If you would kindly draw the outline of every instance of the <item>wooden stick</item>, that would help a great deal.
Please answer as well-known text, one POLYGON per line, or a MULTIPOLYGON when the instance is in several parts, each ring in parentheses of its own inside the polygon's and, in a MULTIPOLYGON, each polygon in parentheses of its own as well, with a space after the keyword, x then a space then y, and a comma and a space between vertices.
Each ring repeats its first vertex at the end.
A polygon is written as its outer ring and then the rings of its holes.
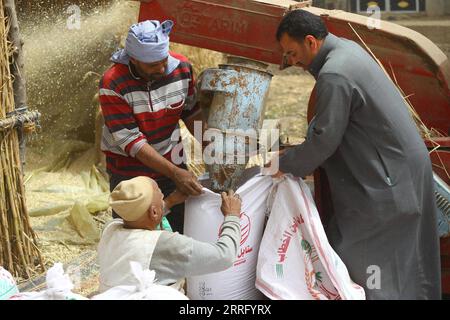
MULTIPOLYGON (((26 207, 21 161, 19 150, 19 136, 17 130, 7 130, 0 133, 0 250, 0 263, 4 266, 15 276, 30 277, 34 274, 36 256, 39 260, 43 270, 44 268, 40 251, 37 245, 36 236, 31 227, 26 207)), ((17 52, 13 50, 12 44, 7 41, 10 21, 14 19, 10 10, 14 4, 14 0, 0 0, 0 121, 9 121, 5 116, 15 110, 13 85, 10 67, 10 57, 17 52), (10 11, 10 19, 5 19, 4 12, 5 7, 10 11)), ((12 65, 19 63, 16 59, 12 65)))
MULTIPOLYGON (((10 233, 9 228, 7 212, 6 207, 6 191, 4 187, 4 166, 2 161, 0 161, 0 167, 2 171, 0 183, 1 183, 2 198, 2 209, 0 219, 2 219, 2 225, 3 229, 4 241, 1 245, 6 247, 6 262, 5 264, 10 271, 13 270, 13 260, 12 255, 11 240, 9 236, 10 233)), ((1 158, 3 158, 4 150, 4 139, 3 139, 0 146, 1 152, 1 158)))
POLYGON ((26 80, 23 74, 24 64, 23 45, 24 43, 20 35, 19 25, 17 16, 15 3, 14 0, 4 0, 5 4, 4 3, 5 12, 8 17, 10 26, 9 37, 13 47, 13 61, 12 68, 11 72, 14 78, 13 86, 14 92, 14 100, 17 107, 21 107, 26 105, 27 98, 26 89, 26 80))
MULTIPOLYGON (((20 35, 19 25, 16 10, 15 0, 5 0, 5 11, 9 21, 10 29, 8 33, 11 44, 13 48, 13 52, 11 64, 11 72, 14 80, 13 85, 14 101, 16 109, 26 107, 27 101, 26 84, 26 80, 24 76, 24 69, 23 40, 20 35)), ((25 140, 23 127, 18 128, 19 140, 19 148, 21 163, 22 167, 25 163, 25 140)))
MULTIPOLYGON (((6 157, 2 157, 3 166, 8 169, 6 176, 7 196, 8 196, 7 200, 10 204, 9 213, 12 219, 12 226, 13 238, 16 242, 14 247, 18 253, 18 257, 23 267, 25 267, 29 264, 27 264, 23 249, 23 243, 21 239, 21 234, 19 229, 20 223, 18 214, 16 210, 15 204, 16 204, 13 194, 14 190, 11 182, 11 174, 10 168, 6 162, 9 157, 9 151, 6 147, 6 157)), ((27 268, 24 269, 28 276, 29 276, 27 268)))

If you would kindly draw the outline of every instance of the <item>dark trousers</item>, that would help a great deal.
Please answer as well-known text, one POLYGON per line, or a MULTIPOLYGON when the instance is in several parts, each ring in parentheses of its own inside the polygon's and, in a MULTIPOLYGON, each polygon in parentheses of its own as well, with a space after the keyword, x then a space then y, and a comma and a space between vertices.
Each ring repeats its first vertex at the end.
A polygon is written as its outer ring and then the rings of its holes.
MULTIPOLYGON (((184 219, 184 203, 173 207, 170 213, 165 217, 168 219, 172 229, 175 232, 183 233, 184 219)), ((159 187, 163 193, 165 198, 176 189, 175 183, 171 180, 167 178, 156 180, 159 187)), ((117 185, 122 181, 131 179, 130 177, 126 177, 110 174, 110 191, 112 192, 117 185)), ((120 218, 113 210, 112 214, 113 218, 120 218)))

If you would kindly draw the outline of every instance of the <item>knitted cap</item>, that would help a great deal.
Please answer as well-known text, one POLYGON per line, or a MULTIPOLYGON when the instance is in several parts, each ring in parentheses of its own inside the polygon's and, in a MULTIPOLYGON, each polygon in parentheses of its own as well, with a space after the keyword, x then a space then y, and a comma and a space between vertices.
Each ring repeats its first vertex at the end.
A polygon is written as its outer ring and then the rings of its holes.
POLYGON ((123 220, 132 222, 141 219, 148 210, 153 200, 154 186, 152 183, 152 179, 148 177, 140 176, 119 183, 112 192, 109 198, 109 202, 112 208, 123 220))

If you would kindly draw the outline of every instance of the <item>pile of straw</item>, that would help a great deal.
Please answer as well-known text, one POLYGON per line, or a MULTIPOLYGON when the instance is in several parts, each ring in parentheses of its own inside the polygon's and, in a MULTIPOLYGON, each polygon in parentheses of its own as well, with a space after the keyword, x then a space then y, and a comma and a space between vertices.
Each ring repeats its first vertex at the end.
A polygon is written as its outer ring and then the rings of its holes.
POLYGON ((226 59, 226 55, 222 53, 214 51, 191 46, 175 43, 171 43, 170 49, 175 52, 183 55, 188 58, 193 67, 195 75, 199 76, 202 71, 208 68, 218 68, 220 64, 225 63, 226 59))
MULTIPOLYGON (((0 247, 0 265, 4 267, 16 277, 28 278, 32 276, 36 265, 43 265, 41 256, 36 244, 35 234, 30 226, 24 195, 24 188, 19 151, 18 132, 14 129, 10 128, 0 131, 0 247)), ((10 67, 10 60, 13 48, 8 41, 9 22, 5 14, 5 5, 4 0, 0 0, 0 120, 5 120, 9 112, 14 112, 14 95, 10 67)))

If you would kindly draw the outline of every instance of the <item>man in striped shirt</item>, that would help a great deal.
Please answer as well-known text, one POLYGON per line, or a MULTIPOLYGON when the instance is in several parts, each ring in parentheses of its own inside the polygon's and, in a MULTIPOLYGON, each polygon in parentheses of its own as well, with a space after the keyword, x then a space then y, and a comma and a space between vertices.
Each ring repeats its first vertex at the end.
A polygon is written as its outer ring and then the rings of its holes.
MULTIPOLYGON (((169 51, 169 34, 173 25, 173 21, 164 21, 148 20, 131 26, 127 37, 125 48, 116 52, 111 59, 114 63, 104 74, 100 83, 99 99, 105 122, 103 129, 101 148, 106 155, 107 169, 110 176, 110 187, 111 191, 122 181, 138 176, 147 176, 156 180, 166 197, 176 189, 188 195, 200 195, 202 188, 195 176, 187 170, 184 161, 180 164, 180 148, 173 149, 181 142, 178 121, 181 119, 186 122, 188 128, 193 132, 191 122, 201 119, 201 112, 196 101, 196 91, 192 67, 185 57, 169 51)), ((168 218, 174 231, 182 232, 184 206, 171 209, 172 213, 168 218)), ((113 212, 114 218, 118 216, 113 212)))

